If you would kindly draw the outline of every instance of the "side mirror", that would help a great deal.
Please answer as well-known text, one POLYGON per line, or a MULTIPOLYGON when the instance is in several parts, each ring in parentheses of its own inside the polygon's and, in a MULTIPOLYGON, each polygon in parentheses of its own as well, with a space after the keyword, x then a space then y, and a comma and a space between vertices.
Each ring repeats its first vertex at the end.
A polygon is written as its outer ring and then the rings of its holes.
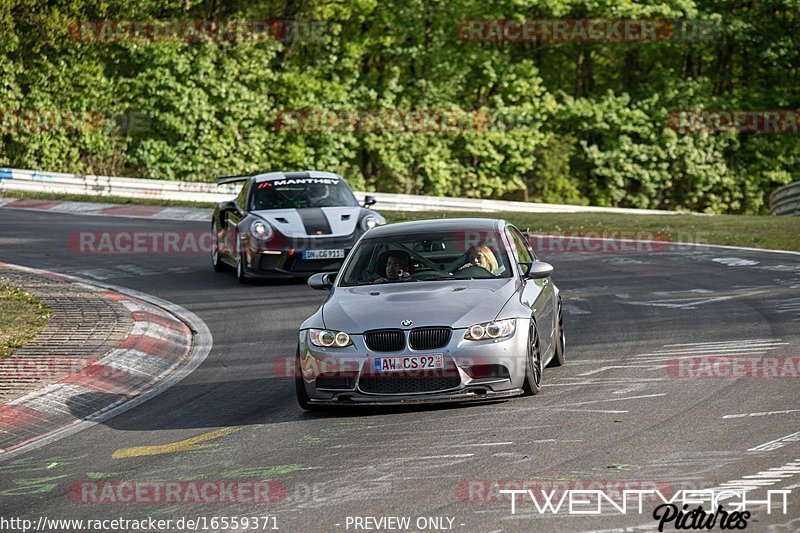
POLYGON ((335 272, 328 272, 324 273, 318 273, 311 276, 308 280, 308 284, 311 288, 319 290, 330 290, 333 286, 333 282, 337 273, 335 272))
POLYGON ((554 269, 552 265, 548 263, 540 261, 536 261, 529 263, 520 263, 525 277, 531 279, 543 279, 551 276, 554 269))
POLYGON ((224 213, 229 212, 238 212, 238 207, 235 201, 227 201, 220 204, 220 212, 224 213))
POLYGON ((364 201, 364 208, 374 205, 377 201, 375 197, 371 195, 366 195, 364 201))

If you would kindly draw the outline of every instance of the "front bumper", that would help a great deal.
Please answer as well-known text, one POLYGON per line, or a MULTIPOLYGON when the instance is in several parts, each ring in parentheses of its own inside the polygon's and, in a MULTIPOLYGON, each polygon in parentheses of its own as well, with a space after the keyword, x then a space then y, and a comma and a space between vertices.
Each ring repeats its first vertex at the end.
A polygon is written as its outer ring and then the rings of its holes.
POLYGON ((377 352, 367 348, 363 335, 351 334, 352 345, 344 348, 321 348, 310 343, 308 329, 299 332, 301 378, 311 403, 331 405, 369 405, 431 403, 459 401, 488 400, 521 394, 525 375, 528 329, 525 321, 518 319, 515 335, 500 340, 474 341, 463 340, 465 329, 454 329, 450 340, 446 346, 429 350, 415 350, 407 347, 399 352, 377 352), (439 371, 412 372, 400 371, 376 373, 375 368, 375 357, 421 355, 442 354, 445 368, 439 371))
POLYGON ((270 243, 261 244, 252 240, 245 236, 245 243, 244 271, 251 278, 285 278, 306 277, 319 272, 338 271, 343 264, 345 258, 360 237, 360 233, 356 233, 350 236, 342 237, 323 237, 300 239, 296 242, 286 243, 278 249, 270 249, 270 243), (344 257, 335 259, 303 259, 303 250, 328 250, 331 249, 344 250, 344 257), (297 248, 289 247, 296 244, 297 248))

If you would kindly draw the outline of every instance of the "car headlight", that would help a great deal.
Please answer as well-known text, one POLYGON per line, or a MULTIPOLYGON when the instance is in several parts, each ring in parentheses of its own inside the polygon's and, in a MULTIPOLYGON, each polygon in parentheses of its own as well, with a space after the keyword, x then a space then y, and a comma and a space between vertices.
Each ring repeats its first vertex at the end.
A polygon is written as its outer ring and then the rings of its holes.
POLYGON ((467 340, 477 340, 496 339, 510 336, 514 334, 516 326, 516 319, 505 319, 490 322, 475 324, 469 327, 464 338, 467 340))
POLYGON ((350 337, 346 332, 340 331, 310 329, 310 340, 313 345, 320 347, 345 347, 352 344, 350 337))
POLYGON ((255 220, 250 227, 250 232, 253 237, 259 240, 266 241, 270 240, 273 236, 274 232, 270 225, 263 221, 259 220, 255 220))
POLYGON ((369 229, 373 228, 378 225, 378 221, 376 217, 372 216, 366 216, 361 223, 362 229, 365 231, 369 229))

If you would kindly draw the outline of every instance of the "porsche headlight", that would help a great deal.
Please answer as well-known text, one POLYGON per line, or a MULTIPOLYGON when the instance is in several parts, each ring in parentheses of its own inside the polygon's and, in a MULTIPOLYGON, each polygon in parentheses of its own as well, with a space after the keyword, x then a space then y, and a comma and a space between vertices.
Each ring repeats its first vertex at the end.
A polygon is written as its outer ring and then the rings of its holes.
POLYGON ((469 340, 478 340, 497 339, 507 337, 514 334, 516 327, 516 319, 505 319, 490 322, 475 324, 469 327, 464 339, 469 340))
POLYGON ((378 225, 378 221, 376 217, 372 216, 367 216, 362 220, 361 225, 363 230, 366 231, 369 229, 373 228, 378 225))
POLYGON ((340 331, 310 329, 310 340, 313 345, 320 347, 345 347, 353 343, 346 332, 340 331))
POLYGON ((250 232, 253 237, 259 240, 266 241, 270 240, 273 236, 274 232, 270 225, 263 221, 259 220, 255 220, 250 227, 250 232))

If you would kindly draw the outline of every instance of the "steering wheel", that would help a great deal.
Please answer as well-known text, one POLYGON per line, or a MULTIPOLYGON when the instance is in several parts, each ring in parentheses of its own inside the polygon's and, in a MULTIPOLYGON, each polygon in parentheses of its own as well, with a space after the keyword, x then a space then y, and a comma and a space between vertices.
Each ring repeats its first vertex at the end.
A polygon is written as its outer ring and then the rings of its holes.
POLYGON ((470 256, 470 251, 468 250, 446 265, 445 270, 451 274, 459 270, 463 265, 467 263, 470 256))
POLYGON ((470 278, 487 279, 497 277, 491 272, 482 266, 474 265, 470 265, 462 269, 457 270, 454 279, 461 279, 463 274, 463 278, 470 278))
POLYGON ((452 277, 443 272, 434 270, 424 270, 426 271, 417 272, 411 275, 409 279, 413 281, 422 281, 444 279, 450 279, 452 277))

